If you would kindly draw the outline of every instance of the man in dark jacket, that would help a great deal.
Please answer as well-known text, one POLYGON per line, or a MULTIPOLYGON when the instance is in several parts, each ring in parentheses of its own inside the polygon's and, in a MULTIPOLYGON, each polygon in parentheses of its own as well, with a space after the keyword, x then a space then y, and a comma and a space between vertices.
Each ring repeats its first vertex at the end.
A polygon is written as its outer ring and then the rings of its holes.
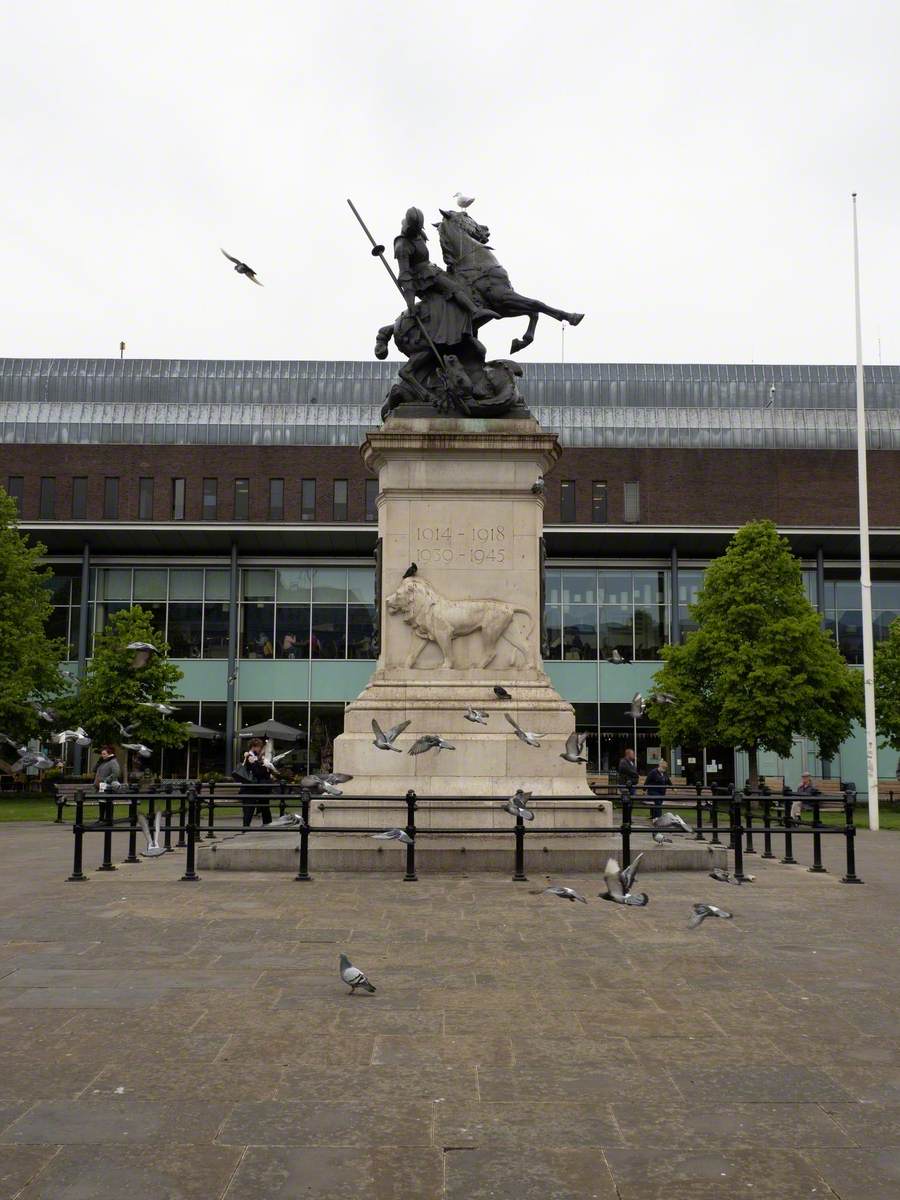
POLYGON ((618 765, 618 778, 619 786, 627 789, 632 795, 640 779, 635 760, 635 751, 628 747, 618 765))
MULTIPOLYGON (((666 795, 667 788, 672 782, 667 772, 667 760, 660 760, 659 764, 650 770, 645 779, 646 791, 647 795, 660 798, 666 795)), ((652 815, 655 818, 662 815, 662 804, 661 799, 655 799, 652 815)))

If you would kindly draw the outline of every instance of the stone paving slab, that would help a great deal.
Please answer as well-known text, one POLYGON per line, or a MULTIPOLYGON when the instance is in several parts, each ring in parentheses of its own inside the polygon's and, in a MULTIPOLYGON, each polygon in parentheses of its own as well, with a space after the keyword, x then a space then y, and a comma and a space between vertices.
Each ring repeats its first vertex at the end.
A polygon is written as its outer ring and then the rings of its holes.
POLYGON ((279 875, 213 873, 196 884, 180 884, 181 853, 67 885, 72 834, 63 828, 2 826, 0 851, 19 868, 0 877, 0 1200, 270 1200, 351 1195, 366 1200, 729 1200, 733 1196, 886 1200, 900 1196, 900 1029, 896 1002, 900 978, 895 942, 900 895, 897 835, 859 835, 860 889, 783 864, 753 860, 754 885, 733 890, 695 873, 649 875, 650 906, 633 911, 598 902, 598 878, 564 878, 588 897, 588 906, 568 905, 504 878, 452 876, 409 884, 388 877, 328 875, 304 886, 279 875), (378 991, 350 996, 337 975, 340 950, 370 974, 378 991), (696 900, 730 905, 736 918, 686 930, 696 900))

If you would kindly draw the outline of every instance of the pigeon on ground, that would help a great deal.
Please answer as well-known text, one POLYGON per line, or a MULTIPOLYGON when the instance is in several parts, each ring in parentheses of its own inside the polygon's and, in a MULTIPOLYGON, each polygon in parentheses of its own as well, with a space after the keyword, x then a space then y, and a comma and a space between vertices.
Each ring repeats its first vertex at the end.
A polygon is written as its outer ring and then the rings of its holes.
POLYGON ((743 882, 752 881, 754 877, 750 876, 746 876, 743 880, 738 878, 728 871, 721 868, 715 868, 709 873, 709 877, 717 881, 740 886, 743 882))
POLYGON ((365 992, 373 993, 377 990, 370 982, 365 974, 360 970, 352 965, 346 955, 342 953, 340 957, 340 975, 343 982, 350 986, 351 994, 355 993, 356 988, 361 987, 365 992))
POLYGON ((668 843, 673 844, 673 839, 664 835, 662 832, 654 832, 652 836, 654 843, 658 846, 668 843))
POLYGON ((469 706, 464 714, 464 719, 473 723, 486 724, 488 720, 489 716, 488 712, 469 706))
POLYGON ((531 487, 531 493, 535 495, 543 495, 545 491, 545 483, 543 475, 539 475, 531 487))
POLYGON ((419 755, 432 749, 436 748, 439 752, 444 749, 455 750, 454 746, 438 735, 426 734, 418 738, 409 749, 407 755, 419 755))
POLYGON ((651 824, 655 830, 661 831, 666 830, 672 832, 692 833, 691 829, 686 823, 681 816, 676 813, 670 811, 666 811, 659 816, 652 819, 651 824))
POLYGON ((252 282, 259 286, 263 286, 260 281, 256 278, 256 273, 250 266, 238 259, 232 256, 222 248, 220 247, 222 253, 228 260, 235 264, 234 268, 235 272, 245 276, 252 282))
POLYGON ((376 719, 373 718, 371 723, 374 735, 374 744, 378 749, 403 753, 400 749, 393 745, 394 741, 410 724, 410 720, 403 721, 391 728, 387 732, 383 731, 376 719))
POLYGON ((130 664, 133 669, 139 669, 145 667, 148 663, 152 655, 159 653, 159 650, 153 644, 141 641, 135 641, 128 644, 125 648, 133 652, 133 656, 130 664))
POLYGON ((562 886, 552 886, 543 890, 540 894, 552 894, 573 902, 578 901, 587 904, 586 898, 568 887, 562 886))
POLYGON ((726 919, 732 919, 733 915, 731 912, 713 905, 702 903, 698 903, 693 905, 693 914, 688 923, 688 928, 691 929, 698 927, 708 917, 714 917, 726 919))
POLYGON ((540 748, 542 738, 547 735, 524 730, 520 727, 513 717, 506 713, 505 716, 507 721, 514 729, 517 737, 526 744, 534 748, 540 748))
POLYGON ((609 661, 616 664, 623 664, 627 661, 620 653, 617 648, 614 648, 610 655, 609 661))
POLYGON ((122 742, 122 748, 137 754, 141 758, 147 759, 151 757, 153 753, 152 749, 140 742, 128 743, 122 742))
POLYGON ((371 835, 370 836, 377 840, 386 840, 399 841, 405 844, 413 844, 413 840, 404 830, 397 828, 391 828, 382 832, 371 835))
POLYGON ((573 732, 567 739, 565 751, 558 756, 565 760, 574 763, 585 763, 588 761, 586 757, 581 756, 585 746, 587 738, 587 734, 583 733, 573 732))
POLYGON ((646 906, 649 902, 649 898, 646 893, 632 894, 628 889, 626 881, 633 882, 636 871, 637 861, 634 865, 634 871, 630 867, 623 873, 615 859, 609 858, 604 871, 604 875, 607 891, 599 894, 602 899, 616 903, 631 906, 646 906))
POLYGON ((640 719, 644 714, 646 706, 643 697, 640 692, 636 692, 633 697, 628 710, 628 715, 633 719, 640 719))
POLYGON ((454 198, 457 202, 458 208, 465 210, 474 202, 475 197, 466 196, 458 191, 454 194, 454 198))
POLYGON ((54 761, 42 753, 34 751, 24 751, 21 755, 17 762, 13 763, 11 769, 14 774, 22 772, 29 768, 35 768, 40 771, 50 769, 55 765, 54 761))
POLYGON ((301 788, 329 796, 338 797, 343 794, 337 785, 352 780, 352 775, 337 773, 329 773, 325 774, 316 774, 303 777, 300 782, 301 788))
POLYGON ((146 817, 139 812, 137 819, 139 825, 147 841, 146 848, 140 852, 142 857, 157 857, 166 853, 165 847, 159 845, 159 838, 162 822, 162 812, 158 811, 155 816, 154 828, 152 832, 146 817))
POLYGON ((534 821, 535 814, 528 808, 528 804, 531 798, 532 792, 525 792, 521 789, 517 789, 516 793, 505 802, 501 807, 512 815, 521 818, 526 821, 534 821))
POLYGON ((177 711, 177 706, 173 706, 165 703, 159 702, 144 701, 139 703, 139 707, 147 707, 162 715, 167 716, 177 711))
POLYGON ((416 562, 411 562, 409 566, 403 574, 402 579, 414 577, 417 573, 418 568, 416 562))
POLYGON ((497 685, 499 686, 494 686, 493 690, 495 695, 498 699, 508 700, 512 700, 512 696, 504 687, 497 685))

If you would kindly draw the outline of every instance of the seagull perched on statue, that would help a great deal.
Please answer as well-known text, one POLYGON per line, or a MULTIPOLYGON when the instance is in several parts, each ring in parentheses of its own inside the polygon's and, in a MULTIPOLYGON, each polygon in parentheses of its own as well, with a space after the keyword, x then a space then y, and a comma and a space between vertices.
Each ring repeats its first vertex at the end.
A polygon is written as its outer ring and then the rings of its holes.
POLYGON ((165 847, 159 845, 159 838, 162 822, 162 812, 158 811, 155 816, 154 827, 152 832, 146 817, 139 812, 137 819, 140 827, 147 841, 146 848, 140 852, 142 857, 156 857, 167 853, 165 847))
POLYGON ((472 723, 487 724, 489 714, 485 711, 469 706, 463 715, 466 720, 472 723))
POLYGON ((397 738, 409 725, 411 720, 406 720, 389 729, 387 732, 383 731, 376 719, 373 718, 371 724, 374 735, 374 744, 378 749, 403 753, 400 749, 392 745, 397 738))
POLYGON ((725 919, 733 919, 733 914, 729 911, 713 905, 702 903, 698 903, 693 905, 693 914, 688 923, 688 928, 693 929, 699 926, 708 917, 713 917, 725 919))
POLYGON ((474 203, 475 197, 465 195, 458 191, 453 196, 456 201, 459 208, 464 210, 471 206, 474 203))
POLYGON ((528 807, 532 794, 531 792, 525 792, 521 789, 517 789, 514 795, 507 800, 501 807, 507 812, 514 816, 519 817, 526 821, 534 821, 535 814, 528 807))
POLYGON ((406 753, 409 755, 419 755, 433 749, 437 749, 439 753, 444 749, 453 750, 457 748, 438 735, 430 734, 424 734, 416 740, 406 753))
POLYGON ((405 844, 413 844, 413 839, 403 830, 399 828, 392 828, 370 835, 374 840, 399 841, 405 844))
POLYGON ((370 982, 364 972, 353 966, 347 956, 343 952, 340 956, 340 975, 343 982, 349 986, 353 995, 358 987, 369 993, 373 993, 377 990, 370 982))
POLYGON ((511 715, 507 713, 505 716, 507 721, 514 729, 517 737, 526 744, 534 748, 540 748, 542 738, 547 735, 522 729, 511 715))
POLYGON ((256 272, 246 263, 232 256, 222 248, 220 246, 221 251, 226 258, 233 263, 235 272, 244 276, 259 286, 263 286, 261 282, 256 278, 256 272))
POLYGON ((649 902, 649 898, 646 893, 633 894, 630 890, 634 882, 641 856, 640 854, 628 868, 621 870, 617 861, 611 857, 607 862, 604 872, 607 891, 599 894, 602 899, 616 903, 631 906, 646 906, 649 902))
POLYGON ((564 752, 559 755, 563 760, 574 763, 585 763, 589 760, 582 756, 585 746, 587 738, 587 733, 580 733, 576 731, 570 734, 566 742, 566 747, 564 752))

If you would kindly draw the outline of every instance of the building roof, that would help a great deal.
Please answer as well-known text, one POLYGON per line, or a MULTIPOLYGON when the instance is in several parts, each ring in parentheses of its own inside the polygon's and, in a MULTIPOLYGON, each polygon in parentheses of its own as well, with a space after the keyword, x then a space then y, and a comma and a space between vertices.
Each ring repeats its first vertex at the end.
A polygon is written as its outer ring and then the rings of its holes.
MULTIPOLYGON (((379 420, 380 405, 396 376, 397 362, 232 360, 0 359, 0 440, 6 443, 253 444, 356 445, 379 420)), ((753 448, 778 447, 828 449, 855 447, 855 370, 845 365, 524 363, 522 388, 530 409, 545 427, 558 433, 564 445, 753 448)), ((869 366, 865 372, 869 448, 900 449, 900 366, 869 366)))

